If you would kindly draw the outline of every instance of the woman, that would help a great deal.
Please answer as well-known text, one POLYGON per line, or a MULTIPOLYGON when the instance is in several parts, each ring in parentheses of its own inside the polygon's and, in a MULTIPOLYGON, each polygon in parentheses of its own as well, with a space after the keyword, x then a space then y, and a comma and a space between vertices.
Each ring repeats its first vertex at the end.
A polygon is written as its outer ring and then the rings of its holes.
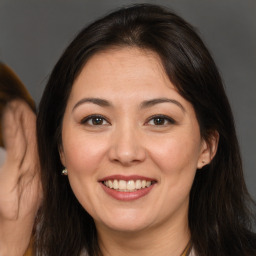
POLYGON ((40 255, 80 255, 84 250, 90 255, 180 255, 192 247, 194 255, 256 255, 256 237, 250 230, 250 212, 248 206, 250 199, 244 182, 238 145, 231 110, 217 69, 209 53, 192 27, 178 16, 161 7, 148 5, 137 5, 111 14, 97 21, 83 30, 68 47, 56 65, 47 85, 40 105, 38 119, 38 141, 44 193, 44 201, 41 214, 41 223, 36 244, 40 255))
POLYGON ((252 218, 249 208, 251 201, 244 182, 240 156, 231 110, 217 69, 207 49, 189 24, 168 10, 152 5, 137 5, 115 12, 97 21, 86 28, 77 36, 60 58, 51 75, 40 104, 37 122, 37 132, 44 200, 40 211, 34 250, 40 255, 176 255, 256 255, 256 238, 250 229, 252 218))
POLYGON ((0 255, 21 255, 26 250, 34 224, 37 211, 40 204, 41 187, 40 185, 38 157, 35 131, 36 133, 36 126, 35 105, 31 97, 23 84, 10 68, 0 62, 0 144, 0 202, 0 255))

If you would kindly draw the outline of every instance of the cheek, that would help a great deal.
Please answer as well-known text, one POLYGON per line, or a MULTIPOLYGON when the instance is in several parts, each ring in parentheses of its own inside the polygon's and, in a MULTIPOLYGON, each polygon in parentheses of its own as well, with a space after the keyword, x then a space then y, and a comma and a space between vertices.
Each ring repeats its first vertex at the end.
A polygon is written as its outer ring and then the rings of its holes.
POLYGON ((151 151, 151 160, 152 158, 156 167, 161 171, 159 187, 161 188, 161 195, 165 195, 159 198, 159 203, 163 212, 172 213, 176 209, 187 209, 188 205, 189 195, 194 179, 197 167, 197 163, 199 154, 199 141, 188 140, 188 137, 181 137, 177 136, 177 137, 170 138, 162 143, 160 147, 154 147, 154 151, 151 151))
POLYGON ((69 136, 69 139, 65 139, 63 135, 63 143, 66 167, 70 173, 74 175, 85 176, 90 175, 96 171, 98 166, 105 154, 106 150, 106 143, 104 143, 104 140, 96 139, 94 135, 94 137, 86 136, 77 134, 76 136, 69 136))
POLYGON ((69 136, 67 140, 64 133, 63 138, 63 146, 65 153, 66 167, 68 170, 68 178, 72 189, 76 197, 80 203, 87 212, 92 215, 95 215, 95 209, 94 209, 96 198, 98 194, 99 186, 97 186, 97 182, 100 168, 102 161, 105 156, 106 148, 106 143, 101 139, 95 139, 95 135, 93 139, 89 136, 79 136, 78 133, 76 137, 71 139, 72 136, 69 136))
POLYGON ((197 168, 197 164, 200 153, 200 140, 199 136, 191 136, 187 135, 187 136, 183 134, 183 136, 172 136, 169 138, 164 139, 160 144, 158 140, 158 144, 160 146, 151 147, 151 157, 155 163, 162 171, 166 175, 177 176, 183 176, 191 174, 193 176, 197 168))

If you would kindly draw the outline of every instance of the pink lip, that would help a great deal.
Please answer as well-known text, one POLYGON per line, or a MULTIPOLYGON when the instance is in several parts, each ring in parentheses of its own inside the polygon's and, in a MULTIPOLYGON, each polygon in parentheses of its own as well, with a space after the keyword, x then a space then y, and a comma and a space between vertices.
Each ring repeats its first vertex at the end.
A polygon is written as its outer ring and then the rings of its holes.
POLYGON ((129 201, 136 200, 147 195, 153 188, 155 184, 153 184, 149 187, 137 190, 138 191, 128 192, 121 192, 107 187, 102 183, 100 183, 104 191, 109 195, 115 199, 122 201, 129 201))
POLYGON ((101 179, 99 181, 104 191, 109 195, 115 199, 122 201, 127 201, 136 200, 147 195, 154 187, 155 183, 148 187, 136 190, 137 191, 129 192, 123 192, 119 191, 109 188, 103 184, 104 181, 111 180, 123 180, 127 181, 132 180, 141 180, 152 181, 156 181, 156 180, 151 178, 142 176, 134 175, 127 176, 121 175, 110 175, 112 176, 108 176, 101 179))
POLYGON ((98 181, 101 182, 108 180, 123 180, 127 181, 132 180, 141 180, 152 181, 156 180, 148 177, 147 177, 135 175, 126 176, 122 175, 110 175, 112 176, 108 176, 103 178, 98 181))

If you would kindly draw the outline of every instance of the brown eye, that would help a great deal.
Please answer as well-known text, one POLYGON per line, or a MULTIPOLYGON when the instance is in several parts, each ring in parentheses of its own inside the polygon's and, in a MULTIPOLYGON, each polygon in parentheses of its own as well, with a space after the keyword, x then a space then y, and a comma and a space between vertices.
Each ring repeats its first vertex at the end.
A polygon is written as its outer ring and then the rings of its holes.
POLYGON ((170 124, 175 124, 175 121, 171 118, 167 116, 163 115, 159 115, 151 117, 147 123, 149 125, 158 126, 162 126, 170 124))
POLYGON ((89 116, 85 118, 80 122, 83 124, 89 125, 91 126, 95 126, 108 125, 109 123, 104 117, 95 115, 91 115, 93 116, 89 116))
POLYGON ((91 118, 91 123, 94 125, 102 125, 104 123, 104 119, 100 117, 94 117, 96 118, 91 118))
POLYGON ((153 121, 154 125, 164 125, 166 121, 164 118, 154 118, 153 121))

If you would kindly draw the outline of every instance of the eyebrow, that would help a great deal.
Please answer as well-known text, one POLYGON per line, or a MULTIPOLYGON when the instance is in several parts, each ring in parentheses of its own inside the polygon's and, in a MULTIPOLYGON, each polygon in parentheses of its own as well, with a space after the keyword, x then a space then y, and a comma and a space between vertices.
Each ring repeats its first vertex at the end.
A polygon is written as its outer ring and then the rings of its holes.
POLYGON ((91 103, 104 107, 108 107, 112 106, 109 101, 99 98, 84 98, 82 99, 75 104, 75 106, 74 106, 72 111, 75 111, 73 110, 82 104, 87 103, 91 103))
MULTIPOLYGON (((140 106, 142 109, 151 107, 157 104, 166 103, 172 103, 176 105, 184 112, 186 112, 185 109, 182 104, 178 101, 173 99, 165 98, 155 98, 157 99, 152 99, 144 101, 140 104, 140 106)), ((75 104, 72 111, 79 106, 85 103, 92 103, 98 105, 102 107, 111 107, 112 105, 110 102, 104 99, 98 98, 83 98, 75 104)))
POLYGON ((158 98, 154 99, 148 100, 142 102, 141 104, 141 108, 146 108, 151 107, 157 104, 164 103, 172 103, 176 105, 184 112, 186 112, 185 109, 182 104, 178 101, 173 99, 165 98, 158 98))

